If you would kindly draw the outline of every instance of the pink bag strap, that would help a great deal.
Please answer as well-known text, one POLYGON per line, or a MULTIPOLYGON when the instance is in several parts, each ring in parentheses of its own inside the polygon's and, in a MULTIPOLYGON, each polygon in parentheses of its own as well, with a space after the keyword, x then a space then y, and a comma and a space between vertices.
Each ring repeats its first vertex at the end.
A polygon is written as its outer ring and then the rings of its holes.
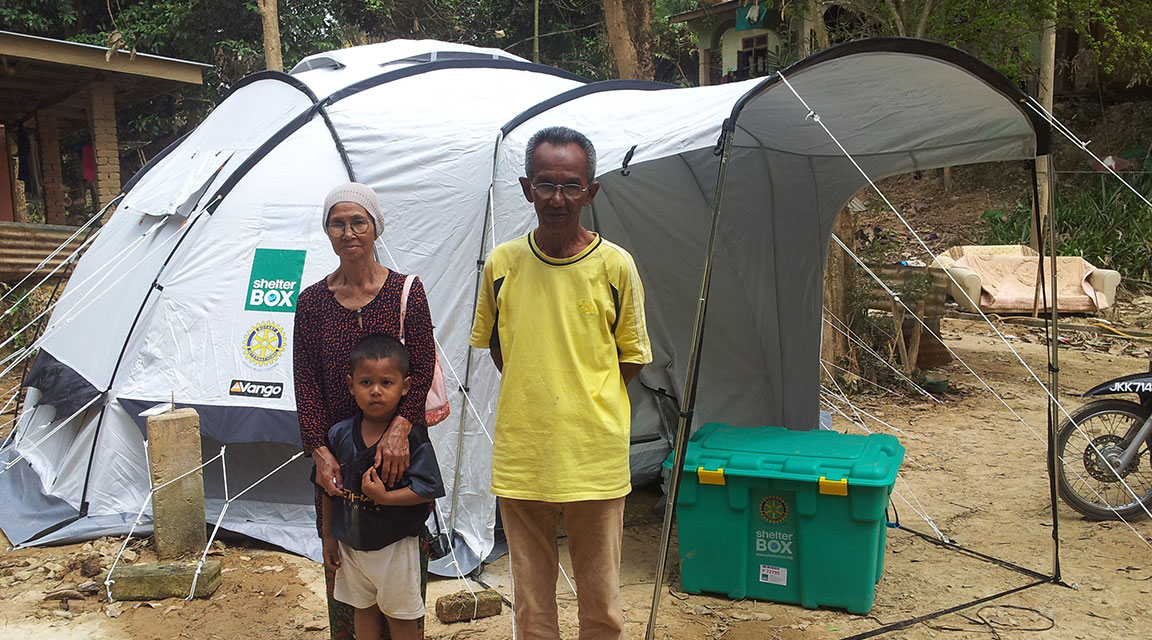
POLYGON ((405 345, 405 331, 404 326, 406 314, 407 303, 412 284, 416 276, 411 274, 406 276, 405 282, 403 287, 400 305, 400 309, 399 338, 401 343, 405 345))

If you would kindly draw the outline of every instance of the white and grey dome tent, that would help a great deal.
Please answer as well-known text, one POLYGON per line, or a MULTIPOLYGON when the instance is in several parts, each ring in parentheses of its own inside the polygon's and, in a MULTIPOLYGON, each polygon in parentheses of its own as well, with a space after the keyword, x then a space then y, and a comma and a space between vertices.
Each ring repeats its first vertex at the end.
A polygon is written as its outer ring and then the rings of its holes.
MULTIPOLYGON (((78 265, 39 345, 41 353, 26 382, 31 389, 0 486, 13 508, 0 518, 11 540, 19 544, 48 543, 126 531, 149 490, 140 411, 170 401, 199 410, 206 451, 226 443, 229 487, 243 488, 300 450, 291 368, 291 335, 295 295, 337 265, 319 221, 323 193, 350 177, 373 185, 385 206, 387 232, 377 248, 387 265, 420 274, 429 292, 446 363, 459 360, 470 324, 471 291, 491 169, 494 132, 520 110, 585 81, 576 76, 496 51, 429 41, 399 41, 323 54, 303 61, 297 73, 259 73, 239 83, 207 119, 132 180, 112 219, 78 265)), ((223 526, 318 558, 307 460, 299 460, 230 505, 223 526)), ((474 523, 461 510, 460 527, 468 547, 480 549, 493 516, 479 512, 474 523)), ((219 467, 205 470, 209 520, 215 521, 225 500, 219 467)), ((439 447, 451 478, 454 443, 443 429, 439 447)), ((484 476, 482 449, 466 458, 484 476)), ((487 478, 463 478, 486 494, 487 478)), ((462 399, 451 398, 461 416, 462 399)), ((470 488, 459 499, 467 506, 470 488)))
MULTIPOLYGON (((684 406, 707 420, 813 429, 818 421, 822 272, 834 219, 866 181, 779 77, 685 90, 621 82, 590 83, 501 54, 437 43, 388 43, 363 56, 355 49, 313 57, 288 76, 261 74, 228 96, 206 121, 134 183, 111 222, 82 261, 49 325, 15 449, 27 459, 0 475, 0 494, 14 506, 0 521, 15 543, 33 544, 125 531, 148 488, 136 413, 168 399, 201 409, 205 434, 245 460, 228 472, 256 478, 300 447, 292 410, 290 314, 251 299, 287 282, 313 283, 336 265, 318 221, 321 196, 329 186, 352 175, 376 188, 389 220, 379 248, 385 265, 420 274, 427 286, 450 388, 465 387, 470 401, 453 392, 454 416, 431 432, 453 500, 440 513, 451 512, 460 548, 477 561, 492 549, 493 499, 488 493, 489 429, 499 377, 489 361, 467 347, 478 264, 496 242, 515 238, 534 227, 534 214, 519 192, 523 145, 542 126, 563 124, 585 132, 598 148, 601 189, 585 223, 633 253, 645 282, 648 321, 656 357, 633 388, 633 477, 653 477, 669 451, 684 406), (228 394, 234 381, 285 383, 279 398, 228 394), (96 403, 38 447, 37 436, 67 417, 66 398, 96 403), (711 265, 706 336, 692 319, 701 295, 701 268, 711 265), (372 74, 362 60, 391 51, 400 68, 372 74), (684 389, 700 339, 699 394, 684 389), (431 51, 462 51, 467 59, 429 61, 431 51), (707 261, 713 220, 718 220, 715 255, 707 261), (335 79, 343 72, 356 79, 347 86, 335 79), (86 396, 64 389, 87 384, 86 396)), ((964 163, 1027 159, 1047 151, 1047 125, 1022 106, 1020 90, 977 59, 939 44, 882 38, 832 47, 782 72, 872 177, 964 163)), ((318 553, 305 461, 295 462, 244 504, 233 505, 223 526, 314 556, 318 553)), ((221 506, 210 500, 210 520, 221 506)))

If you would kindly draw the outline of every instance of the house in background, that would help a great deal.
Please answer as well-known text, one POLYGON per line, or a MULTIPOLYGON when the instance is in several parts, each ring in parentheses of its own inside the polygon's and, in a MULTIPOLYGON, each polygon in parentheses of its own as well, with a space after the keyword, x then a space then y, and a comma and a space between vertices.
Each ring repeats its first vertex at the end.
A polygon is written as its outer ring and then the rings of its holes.
POLYGON ((812 22, 806 18, 783 15, 779 0, 703 0, 701 8, 670 16, 672 23, 684 23, 697 39, 699 63, 699 85, 704 86, 768 75, 807 55, 812 51, 812 22))
POLYGON ((104 47, 0 31, 0 144, 4 144, 0 168, 0 280, 26 275, 41 259, 73 233, 68 225, 80 223, 118 196, 123 182, 120 170, 121 142, 117 133, 116 111, 187 86, 202 85, 202 71, 210 65, 124 51, 111 51, 104 47), (64 167, 65 154, 74 154, 84 177, 66 185, 64 167), (62 142, 84 131, 86 140, 74 148, 62 148, 62 142), (44 224, 31 224, 28 204, 42 212, 44 224))

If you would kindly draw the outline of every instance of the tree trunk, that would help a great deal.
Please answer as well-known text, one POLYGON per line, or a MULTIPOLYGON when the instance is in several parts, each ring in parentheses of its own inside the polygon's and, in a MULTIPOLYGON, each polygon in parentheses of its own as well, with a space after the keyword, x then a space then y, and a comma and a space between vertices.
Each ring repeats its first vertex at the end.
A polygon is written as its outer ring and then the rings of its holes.
POLYGON ((609 43, 616 62, 619 78, 653 80, 654 74, 651 50, 652 42, 651 24, 653 16, 653 4, 648 0, 602 0, 609 43))
POLYGON ((277 0, 258 0, 258 5, 262 20, 264 49, 266 61, 266 69, 282 71, 283 66, 279 25, 277 0))
MULTIPOLYGON (((824 275, 824 301, 825 313, 833 317, 828 319, 834 327, 848 322, 850 309, 848 300, 852 276, 852 265, 847 254, 833 241, 829 246, 824 275)), ((847 336, 826 324, 822 328, 821 358, 826 362, 841 366, 845 364, 849 355, 849 346, 847 336)), ((854 248, 855 213, 847 207, 839 215, 832 232, 848 247, 854 248)))
POLYGON ((903 37, 907 36, 907 32, 901 9, 903 8, 903 3, 899 9, 896 4, 896 0, 885 0, 885 3, 891 14, 894 26, 896 31, 896 35, 903 37))
POLYGON ((808 0, 808 8, 816 38, 818 48, 822 50, 830 47, 830 43, 823 12, 819 6, 819 0, 808 0))
MULTIPOLYGON (((1037 91, 1041 105, 1051 114, 1054 110, 1053 103, 1055 42, 1055 22, 1050 18, 1046 18, 1042 23, 1040 66, 1040 75, 1037 91)), ((1040 232, 1049 214, 1050 192, 1052 181, 1049 155, 1036 158, 1038 190, 1038 200, 1036 204, 1039 214, 1040 229, 1036 228, 1037 219, 1032 220, 1031 237, 1030 246, 1040 254, 1044 255, 1044 248, 1039 243, 1040 232)))

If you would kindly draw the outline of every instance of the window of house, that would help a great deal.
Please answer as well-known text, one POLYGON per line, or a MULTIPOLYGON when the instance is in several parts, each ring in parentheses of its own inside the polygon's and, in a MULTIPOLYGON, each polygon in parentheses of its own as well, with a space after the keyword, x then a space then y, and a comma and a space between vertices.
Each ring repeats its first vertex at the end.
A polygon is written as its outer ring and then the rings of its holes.
POLYGON ((777 70, 777 52, 770 50, 767 35, 756 36, 743 38, 741 42, 741 47, 737 55, 737 72, 742 77, 756 77, 766 75, 777 70))

